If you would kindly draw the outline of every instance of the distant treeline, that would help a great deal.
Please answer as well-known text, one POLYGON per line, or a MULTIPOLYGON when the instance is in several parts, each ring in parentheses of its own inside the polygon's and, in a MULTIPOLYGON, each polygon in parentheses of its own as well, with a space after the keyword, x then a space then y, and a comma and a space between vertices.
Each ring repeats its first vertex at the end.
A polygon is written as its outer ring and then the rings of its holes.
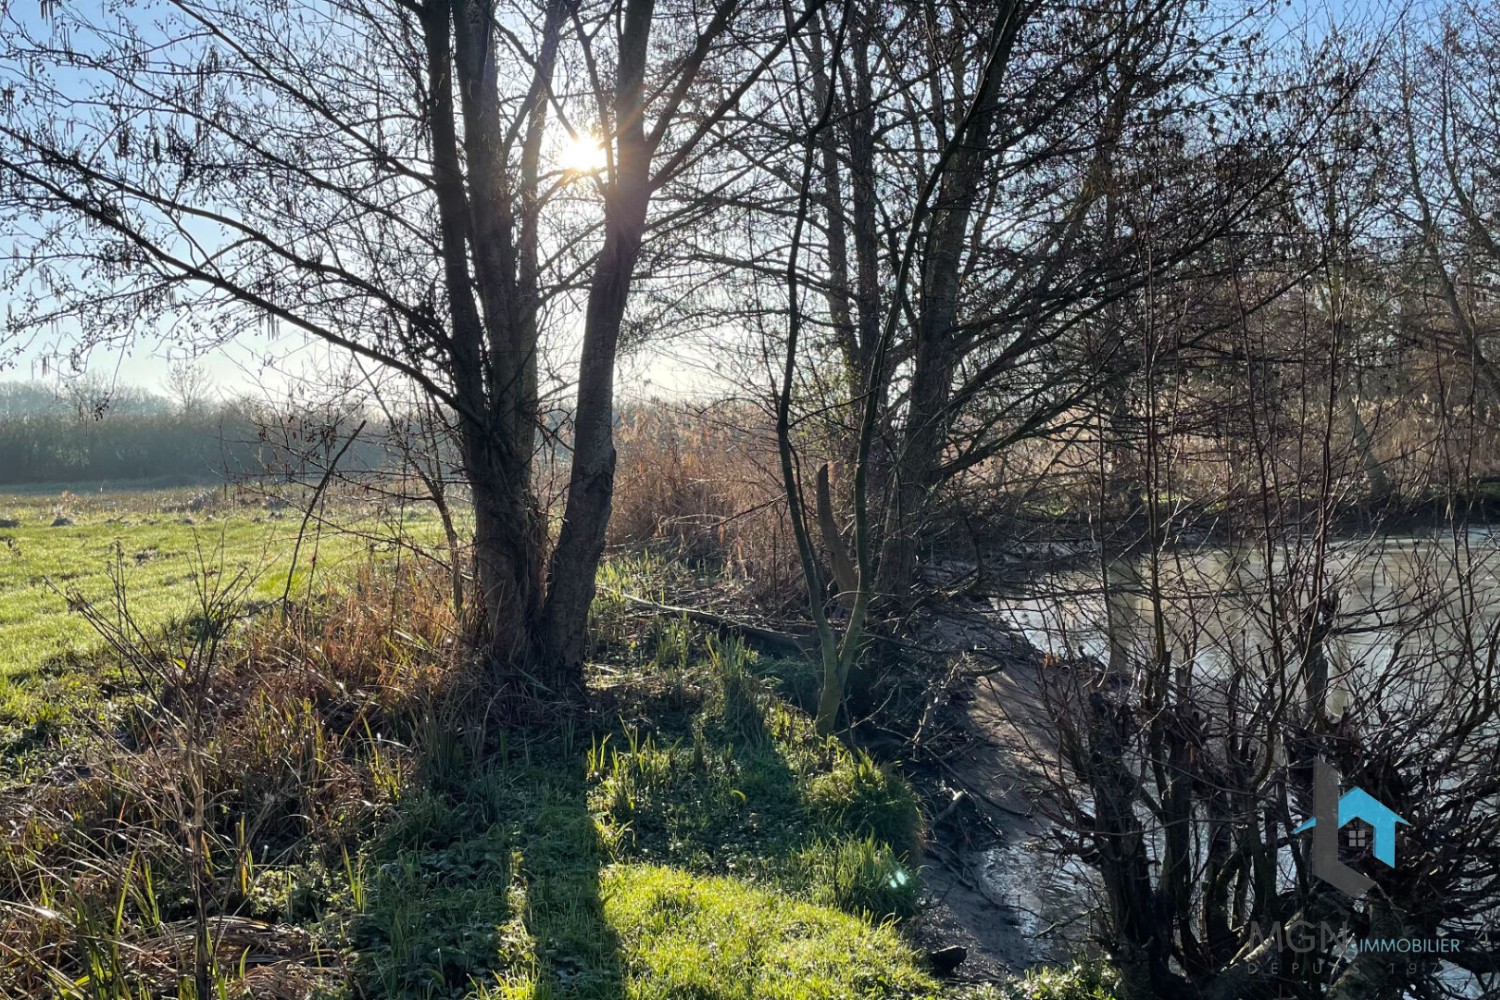
POLYGON ((50 415, 0 419, 0 482, 7 485, 88 480, 172 479, 187 482, 211 478, 230 469, 245 469, 261 464, 254 426, 240 415, 229 413, 110 416, 93 421, 50 415))
MULTIPOLYGON (((412 460, 453 480, 460 460, 454 444, 442 430, 434 436, 411 407, 384 408, 355 393, 338 402, 294 404, 247 398, 215 402, 198 393, 174 400, 137 387, 82 382, 57 388, 38 382, 0 382, 0 486, 86 483, 92 481, 158 481, 163 486, 248 477, 317 478, 336 454, 340 473, 395 472, 412 460), (343 446, 357 427, 362 432, 346 450, 343 446)), ((667 449, 701 447, 706 442, 704 424, 655 399, 622 401, 615 416, 618 432, 636 448, 667 449)), ((568 436, 569 420, 562 410, 552 410, 537 445, 565 463, 567 451, 556 443, 568 436)), ((742 441, 746 431, 729 427, 729 440, 742 441)))
MULTIPOLYGON (((60 394, 33 383, 0 384, 0 486, 52 483, 149 480, 180 484, 232 477, 306 473, 333 454, 353 427, 349 420, 329 419, 329 415, 301 413, 292 418, 269 414, 261 407, 245 402, 179 404, 140 390, 121 388, 106 398, 93 394, 60 394)), ((385 466, 391 459, 387 436, 371 428, 342 456, 341 467, 350 471, 385 466)))

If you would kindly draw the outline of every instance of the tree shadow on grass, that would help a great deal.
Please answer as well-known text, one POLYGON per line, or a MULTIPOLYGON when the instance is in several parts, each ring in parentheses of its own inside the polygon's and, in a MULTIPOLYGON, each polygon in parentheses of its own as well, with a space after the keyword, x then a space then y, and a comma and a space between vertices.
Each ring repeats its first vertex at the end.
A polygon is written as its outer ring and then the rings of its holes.
POLYGON ((409 794, 365 862, 372 872, 365 910, 355 930, 361 991, 365 997, 434 1000, 471 996, 623 1000, 624 979, 615 932, 605 919, 600 883, 604 852, 588 809, 584 756, 557 739, 524 744, 409 794))
POLYGON ((745 866, 769 862, 783 868, 808 838, 799 782, 773 736, 767 699, 756 683, 719 684, 709 702, 691 717, 668 718, 659 723, 623 722, 599 748, 600 810, 619 860, 674 865, 701 873, 752 874, 745 866))
MULTIPOLYGON (((717 874, 782 883, 788 890, 810 890, 851 911, 892 912, 886 878, 906 874, 885 844, 915 837, 891 835, 920 824, 910 793, 870 762, 816 736, 809 721, 781 704, 736 661, 722 664, 695 712, 650 719, 635 713, 606 736, 528 740, 471 762, 451 734, 428 730, 419 740, 425 751, 423 782, 403 796, 397 815, 365 855, 371 886, 356 935, 363 992, 366 997, 429 1000, 463 997, 623 1000, 627 987, 624 952, 638 947, 642 926, 620 930, 632 940, 623 944, 605 914, 603 868, 611 858, 627 865, 665 865, 691 879, 717 874), (592 784, 599 822, 588 808, 592 784)), ((678 914, 673 927, 700 945, 713 938, 716 917, 703 927, 678 914)), ((706 886, 709 896, 734 888, 706 886)))
POLYGON ((532 785, 537 798, 524 815, 519 868, 525 883, 524 925, 531 939, 535 964, 535 996, 578 998, 582 1000, 622 1000, 625 986, 617 935, 605 918, 600 875, 606 856, 594 821, 588 810, 585 765, 581 754, 567 753, 554 766, 540 765, 546 776, 532 785))

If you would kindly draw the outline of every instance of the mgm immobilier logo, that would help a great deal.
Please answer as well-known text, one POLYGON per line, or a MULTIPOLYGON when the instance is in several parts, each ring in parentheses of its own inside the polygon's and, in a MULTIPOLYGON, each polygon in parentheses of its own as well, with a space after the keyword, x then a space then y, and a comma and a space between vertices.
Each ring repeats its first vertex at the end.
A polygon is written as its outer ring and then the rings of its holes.
POLYGON ((1294 830, 1294 835, 1312 829, 1311 871, 1314 875, 1354 898, 1361 896, 1375 884, 1373 880, 1341 862, 1338 856, 1338 831, 1356 819, 1366 823, 1373 829, 1373 856, 1389 867, 1396 867, 1396 826, 1411 824, 1365 790, 1357 786, 1340 796, 1338 791, 1340 776, 1336 769, 1322 760, 1314 762, 1314 815, 1294 830))

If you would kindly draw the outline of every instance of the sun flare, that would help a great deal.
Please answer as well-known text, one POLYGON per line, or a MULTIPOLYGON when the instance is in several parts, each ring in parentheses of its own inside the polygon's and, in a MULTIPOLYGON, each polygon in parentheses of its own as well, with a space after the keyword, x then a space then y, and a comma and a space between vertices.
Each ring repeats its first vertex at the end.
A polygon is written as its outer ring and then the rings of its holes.
POLYGON ((606 164, 605 150, 599 140, 589 133, 578 133, 564 141, 559 157, 559 164, 566 172, 580 174, 592 173, 604 168, 606 164))

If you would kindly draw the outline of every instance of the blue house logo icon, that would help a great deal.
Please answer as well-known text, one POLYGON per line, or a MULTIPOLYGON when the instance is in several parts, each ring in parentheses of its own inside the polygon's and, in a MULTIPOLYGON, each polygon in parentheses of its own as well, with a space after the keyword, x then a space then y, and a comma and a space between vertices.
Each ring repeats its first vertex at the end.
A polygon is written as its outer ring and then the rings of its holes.
POLYGON ((1374 832, 1374 857, 1389 867, 1395 867, 1396 825, 1411 825, 1408 821, 1363 789, 1356 787, 1340 796, 1338 792, 1339 774, 1329 765, 1319 759, 1314 766, 1314 815, 1295 829, 1292 834, 1299 834, 1311 829, 1315 833, 1310 867, 1314 875, 1352 896, 1360 896, 1374 884, 1372 880, 1338 861, 1337 831, 1355 819, 1369 823, 1374 832))

